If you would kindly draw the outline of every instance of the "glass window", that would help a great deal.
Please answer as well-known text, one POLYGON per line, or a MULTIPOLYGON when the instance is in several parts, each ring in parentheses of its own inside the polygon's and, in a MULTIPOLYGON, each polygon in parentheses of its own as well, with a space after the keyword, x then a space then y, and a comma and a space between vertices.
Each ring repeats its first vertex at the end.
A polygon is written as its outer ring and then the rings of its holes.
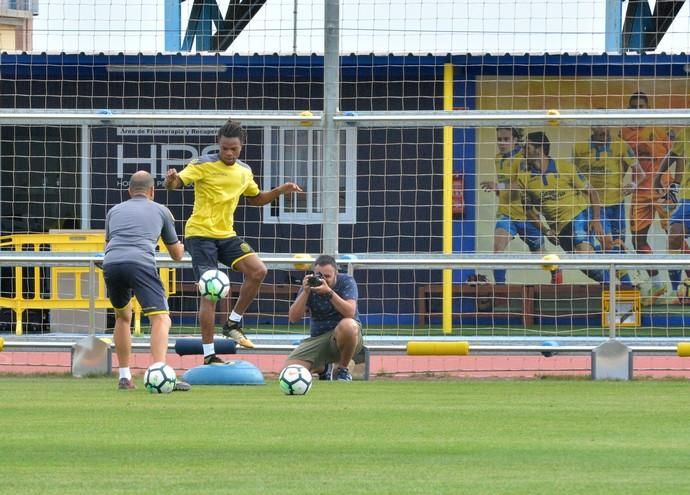
MULTIPOLYGON (((266 126, 264 130, 264 190, 269 190, 285 182, 294 182, 300 185, 304 192, 280 196, 278 200, 272 204, 264 206, 264 221, 268 223, 283 223, 310 224, 322 222, 322 189, 323 185, 322 134, 321 129, 266 126)), ((356 128, 340 129, 339 136, 339 223, 355 223, 356 179, 356 128)))

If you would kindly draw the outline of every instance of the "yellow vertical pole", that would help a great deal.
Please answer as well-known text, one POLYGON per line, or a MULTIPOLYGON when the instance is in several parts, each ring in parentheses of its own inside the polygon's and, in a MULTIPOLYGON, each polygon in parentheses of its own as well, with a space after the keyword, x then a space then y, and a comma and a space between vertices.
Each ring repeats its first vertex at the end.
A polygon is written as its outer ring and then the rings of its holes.
MULTIPOLYGON (((443 248, 443 254, 452 254, 453 248, 452 193, 453 183, 453 126, 444 126, 443 131, 443 248)), ((452 334, 452 269, 443 269, 442 312, 442 330, 444 334, 452 334)), ((453 65, 447 62, 444 66, 444 111, 453 111, 453 65)))
MULTIPOLYGON (((14 297, 15 303, 15 334, 19 336, 23 334, 23 314, 24 308, 23 299, 23 271, 21 266, 17 266, 15 269, 15 293, 14 297)), ((17 244, 15 247, 15 251, 21 251, 21 245, 17 244)))

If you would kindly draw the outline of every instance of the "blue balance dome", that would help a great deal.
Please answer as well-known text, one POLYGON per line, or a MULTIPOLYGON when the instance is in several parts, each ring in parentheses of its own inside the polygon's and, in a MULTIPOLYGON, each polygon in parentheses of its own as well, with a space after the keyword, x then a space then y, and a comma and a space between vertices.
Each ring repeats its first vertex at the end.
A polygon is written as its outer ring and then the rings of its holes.
POLYGON ((193 385, 262 385, 266 383, 261 372, 254 364, 245 361, 237 360, 231 361, 224 365, 202 365, 190 369, 183 374, 181 379, 193 385))

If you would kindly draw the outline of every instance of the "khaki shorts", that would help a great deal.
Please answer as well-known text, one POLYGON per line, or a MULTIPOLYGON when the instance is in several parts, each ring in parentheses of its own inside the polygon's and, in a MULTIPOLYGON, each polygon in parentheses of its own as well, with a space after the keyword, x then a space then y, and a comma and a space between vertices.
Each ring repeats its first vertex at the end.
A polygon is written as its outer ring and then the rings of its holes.
MULTIPOLYGON (((312 363, 312 368, 316 369, 324 367, 326 364, 339 361, 340 357, 340 353, 337 347, 334 334, 335 330, 332 330, 315 337, 309 337, 303 340, 298 346, 289 356, 287 360, 298 360, 312 363)), ((355 355, 361 351, 363 347, 363 340, 361 324, 360 322, 357 343, 355 350, 355 355)))

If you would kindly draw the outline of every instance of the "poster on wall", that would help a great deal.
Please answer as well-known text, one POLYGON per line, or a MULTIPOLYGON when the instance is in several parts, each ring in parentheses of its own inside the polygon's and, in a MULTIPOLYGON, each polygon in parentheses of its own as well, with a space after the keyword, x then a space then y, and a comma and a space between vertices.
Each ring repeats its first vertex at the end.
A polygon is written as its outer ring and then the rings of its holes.
MULTIPOLYGON (((476 252, 481 253, 553 253, 559 255, 575 252, 587 252, 583 242, 573 233, 573 245, 557 241, 559 234, 568 234, 568 223, 583 206, 578 201, 592 202, 589 192, 571 193, 570 189, 580 189, 583 181, 597 191, 600 208, 609 212, 609 237, 594 235, 590 240, 593 252, 645 252, 666 253, 668 248, 667 219, 676 205, 666 201, 663 191, 650 185, 663 158, 685 134, 683 129, 662 125, 651 127, 599 127, 564 125, 547 125, 515 129, 478 128, 476 134, 476 252), (526 213, 524 205, 537 211, 537 216, 544 229, 532 230, 534 213, 526 213), (539 141, 531 157, 526 157, 528 136, 539 141), (537 173, 537 165, 552 160, 551 175, 547 164, 537 173), (560 176, 560 189, 546 178, 560 176), (543 186, 528 185, 538 175, 543 186), (556 231, 554 236, 546 236, 546 226, 556 231), (518 177, 520 169, 523 175, 521 183, 518 177)), ((601 77, 503 76, 483 76, 478 78, 476 108, 480 110, 579 110, 660 109, 689 108, 690 96, 688 78, 669 77, 631 78, 606 76, 601 77)), ((548 283, 554 275, 542 270, 508 270, 507 273, 488 272, 487 276, 501 283, 548 283)), ((597 279, 575 270, 562 273, 564 283, 597 283, 597 279)), ((674 164, 663 178, 663 189, 673 180, 674 164)), ((650 276, 644 272, 634 274, 634 282, 646 281, 650 276)))

